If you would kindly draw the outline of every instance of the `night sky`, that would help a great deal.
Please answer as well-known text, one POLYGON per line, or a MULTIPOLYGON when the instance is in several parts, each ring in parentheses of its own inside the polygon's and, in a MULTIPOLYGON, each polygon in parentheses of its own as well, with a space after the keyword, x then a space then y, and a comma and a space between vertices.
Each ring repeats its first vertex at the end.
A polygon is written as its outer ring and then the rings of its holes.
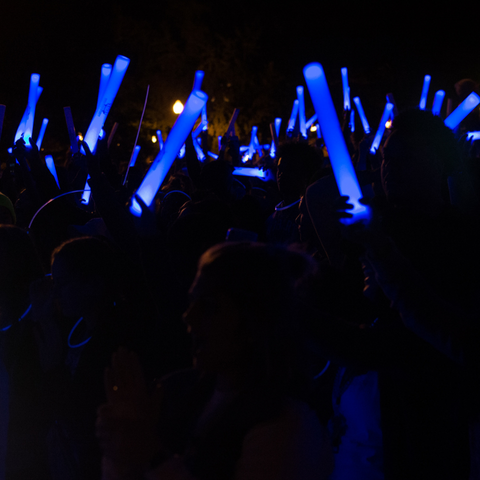
MULTIPOLYGON (((132 101, 141 106, 145 89, 149 79, 140 45, 145 45, 145 40, 137 43, 126 31, 131 23, 139 33, 144 25, 148 29, 181 27, 185 11, 193 5, 197 12, 194 20, 209 32, 219 31, 225 36, 237 28, 250 28, 256 35, 258 55, 254 58, 258 64, 272 62, 283 80, 286 104, 294 100, 294 86, 304 84, 302 69, 308 62, 319 61, 324 67, 333 94, 341 84, 340 67, 348 66, 352 93, 361 97, 367 110, 376 111, 383 106, 386 93, 393 92, 400 107, 418 102, 424 74, 432 75, 431 92, 441 89, 451 92, 454 83, 462 78, 480 79, 480 61, 478 51, 478 9, 465 4, 456 4, 442 10, 438 4, 418 3, 417 10, 407 10, 407 3, 338 2, 332 3, 317 1, 291 2, 289 7, 279 7, 280 2, 262 1, 224 2, 216 1, 204 2, 178 1, 174 3, 137 1, 62 3, 34 2, 28 0, 16 6, 11 2, 1 8, 3 24, 0 30, 0 102, 7 106, 5 124, 0 148, 3 152, 9 145, 26 105, 30 73, 36 72, 41 74, 40 85, 45 88, 37 107, 36 126, 44 116, 51 119, 44 142, 54 148, 53 138, 62 145, 68 142, 62 106, 71 106, 78 130, 86 128, 95 108, 101 63, 112 63, 118 53, 130 57, 131 63, 108 120, 114 122, 115 108, 132 101), (120 29, 118 17, 123 18, 120 29)), ((188 92, 196 66, 193 61, 185 67, 191 71, 189 80, 178 79, 178 84, 188 92)), ((173 88, 170 84, 151 84, 151 92, 173 88)), ((282 112, 272 112, 272 117, 285 114, 284 105, 282 112)), ((251 75, 255 76, 256 69, 250 65, 251 75)))

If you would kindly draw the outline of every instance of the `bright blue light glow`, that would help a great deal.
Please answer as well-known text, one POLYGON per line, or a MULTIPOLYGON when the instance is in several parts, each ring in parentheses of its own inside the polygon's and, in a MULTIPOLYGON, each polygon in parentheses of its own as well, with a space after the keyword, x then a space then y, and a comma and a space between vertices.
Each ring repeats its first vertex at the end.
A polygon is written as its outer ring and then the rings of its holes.
POLYGON ((100 103, 104 95, 112 70, 112 65, 110 64, 103 64, 102 66, 101 73, 99 89, 99 93, 98 94, 96 110, 98 110, 99 106, 100 103))
POLYGON ((298 112, 299 114, 300 131, 301 135, 305 138, 307 137, 306 124, 305 112, 304 91, 303 86, 297 86, 297 96, 299 108, 298 112))
POLYGON ((50 155, 46 155, 45 158, 45 162, 48 169, 55 179, 57 185, 59 189, 60 187, 56 170, 55 164, 52 156, 50 155))
POLYGON ((195 139, 194 137, 193 141, 193 145, 195 149, 197 156, 198 160, 202 162, 204 161, 206 157, 201 147, 201 143, 198 140, 200 139, 195 139))
MULTIPOLYGON (((190 95, 181 114, 178 117, 166 141, 162 150, 156 157, 136 193, 143 201, 147 206, 151 205, 156 194, 166 176, 186 138, 191 131, 208 97, 203 91, 195 90, 190 95)), ((141 206, 133 199, 130 210, 135 216, 141 216, 141 206)))
POLYGON ((440 90, 435 93, 435 95, 432 109, 432 113, 437 116, 440 115, 440 111, 442 106, 445 95, 445 91, 441 90, 440 90))
POLYGON ((341 195, 345 195, 349 197, 349 202, 353 204, 354 208, 349 212, 353 214, 353 219, 345 219, 344 223, 352 223, 361 219, 367 219, 369 216, 369 209, 358 201, 362 195, 348 151, 344 140, 343 135, 330 94, 324 72, 322 66, 318 63, 311 63, 304 68, 303 72, 321 127, 337 184, 341 195))
POLYGON ((248 155, 250 159, 253 158, 253 157, 255 153, 255 139, 257 132, 257 127, 255 126, 252 127, 251 135, 251 139, 249 145, 248 151, 248 155))
POLYGON ((341 69, 342 79, 343 90, 344 102, 344 110, 349 110, 351 109, 350 96, 350 89, 348 83, 348 73, 347 68, 343 68, 341 69))
POLYGON ((267 177, 267 172, 258 168, 240 167, 234 167, 233 175, 241 176, 245 176, 256 177, 262 179, 268 178, 267 177))
POLYGON ((201 90, 201 88, 204 76, 204 71, 199 70, 195 72, 195 76, 193 88, 192 90, 201 90))
POLYGON ((102 140, 105 136, 105 132, 103 128, 100 130, 99 139, 100 140, 102 140))
POLYGON ((394 97, 392 93, 388 93, 386 96, 386 98, 387 102, 391 103, 395 106, 394 107, 392 111, 391 120, 393 121, 394 118, 398 113, 396 106, 396 101, 395 103, 394 97))
POLYGON ((356 106, 358 114, 359 114, 365 134, 369 135, 370 131, 370 127, 367 120, 359 97, 354 97, 354 99, 353 100, 356 106))
POLYGON ((320 124, 315 125, 317 126, 316 132, 317 134, 317 138, 322 138, 321 127, 320 129, 320 124))
POLYGON ((259 156, 262 156, 263 154, 262 147, 259 142, 257 135, 255 135, 254 141, 254 145, 255 149, 258 153, 259 156))
POLYGON ((221 149, 221 144, 222 136, 218 136, 218 149, 219 153, 221 149))
POLYGON ((134 149, 132 153, 129 165, 129 167, 133 167, 134 166, 138 156, 141 147, 137 145, 134 149))
POLYGON ((185 144, 183 144, 178 154, 178 158, 182 158, 186 155, 185 154, 186 149, 185 144))
POLYGON ((87 144, 91 152, 94 153, 100 132, 104 125, 106 119, 128 67, 130 60, 126 57, 119 55, 116 59, 114 64, 102 98, 98 105, 93 118, 89 126, 86 134, 84 140, 87 144))
POLYGON ((40 74, 31 74, 27 107, 17 130, 14 141, 17 142, 17 140, 23 136, 26 145, 30 147, 29 139, 32 135, 35 112, 36 105, 39 97, 43 89, 39 86, 40 74))
POLYGON ((196 138, 199 136, 202 130, 205 131, 207 128, 208 130, 208 124, 209 123, 205 124, 203 122, 202 120, 192 133, 193 137, 196 138))
POLYGON ((315 113, 306 123, 306 129, 309 129, 316 120, 317 122, 317 116, 315 113))
POLYGON ((351 109, 350 115, 350 119, 349 123, 350 131, 353 133, 355 130, 355 110, 351 109))
POLYGON ((293 104, 293 106, 290 119, 287 128, 287 132, 290 132, 294 130, 297 116, 299 108, 299 104, 298 99, 296 99, 293 104))
POLYGON ((278 138, 280 132, 280 128, 282 121, 282 119, 280 118, 275 118, 275 127, 277 138, 278 138))
POLYGON ((424 80, 421 97, 419 105, 419 109, 421 110, 425 110, 426 106, 427 99, 429 87, 431 79, 431 75, 425 75, 424 80))
POLYGON ((373 141, 370 151, 373 154, 375 154, 379 147, 386 127, 385 125, 391 115, 393 108, 394 107, 392 103, 387 103, 384 110, 381 120, 373 141))
POLYGON ((461 122, 480 102, 480 97, 476 93, 472 92, 444 121, 445 125, 452 129, 456 128, 461 122))
POLYGON ((81 203, 88 205, 90 201, 91 191, 91 189, 88 183, 89 178, 90 180, 90 175, 88 175, 86 181, 85 185, 81 199, 81 203))
POLYGON ((467 140, 470 140, 475 141, 480 140, 480 131, 475 131, 471 132, 468 132, 467 135, 467 140))
POLYGON ((163 149, 164 143, 161 130, 157 130, 156 133, 157 138, 159 145, 160 152, 163 149))
POLYGON ((218 155, 212 152, 209 151, 207 152, 210 157, 216 160, 218 159, 218 155))
POLYGON ((239 149, 240 152, 242 153, 246 152, 249 148, 248 146, 241 146, 239 149))
POLYGON ((202 122, 202 130, 204 131, 208 130, 208 123, 207 116, 206 105, 203 106, 201 114, 202 122))
POLYGON ((45 118, 44 120, 43 118, 42 124, 37 140, 36 145, 38 150, 40 151, 46 128, 48 124, 49 120, 45 118))
POLYGON ((11 147, 7 149, 8 153, 11 154, 13 153, 13 149, 11 147))

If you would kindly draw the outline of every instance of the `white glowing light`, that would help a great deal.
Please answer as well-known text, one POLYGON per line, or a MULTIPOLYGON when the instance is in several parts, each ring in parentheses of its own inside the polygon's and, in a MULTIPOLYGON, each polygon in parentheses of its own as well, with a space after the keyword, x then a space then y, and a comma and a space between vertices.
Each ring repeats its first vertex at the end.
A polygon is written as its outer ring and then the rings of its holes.
POLYGON ((152 143, 157 143, 158 140, 156 136, 154 134, 151 138, 152 143))
POLYGON ((173 108, 173 112, 178 115, 179 114, 183 112, 184 106, 182 102, 178 100, 174 103, 173 108))

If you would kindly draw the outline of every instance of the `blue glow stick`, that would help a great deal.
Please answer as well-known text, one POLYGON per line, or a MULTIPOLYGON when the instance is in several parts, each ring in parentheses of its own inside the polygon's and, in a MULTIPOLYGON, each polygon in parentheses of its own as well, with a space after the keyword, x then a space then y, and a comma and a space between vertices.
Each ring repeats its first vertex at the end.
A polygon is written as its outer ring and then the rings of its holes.
POLYGON ((55 164, 52 156, 50 155, 46 155, 45 158, 45 162, 48 169, 53 176, 57 184, 58 188, 60 188, 60 187, 56 170, 55 164))
POLYGON ((287 133, 289 133, 293 131, 295 127, 296 119, 298 112, 299 108, 299 104, 298 99, 296 99, 293 104, 293 106, 290 119, 287 128, 287 133))
POLYGON ((431 75, 425 75, 424 80, 424 81, 419 107, 420 110, 425 110, 426 106, 427 99, 429 87, 431 79, 431 75))
POLYGON ((435 95, 432 109, 432 113, 437 116, 440 115, 440 111, 442 106, 445 95, 445 91, 441 90, 440 90, 435 93, 435 95))
POLYGON ((322 138, 321 130, 320 126, 321 125, 317 123, 316 127, 317 126, 316 132, 317 134, 317 138, 322 138))
POLYGON ((204 71, 199 70, 195 72, 195 75, 194 82, 192 90, 201 90, 201 88, 204 76, 204 71))
POLYGON ((366 118, 361 102, 359 97, 354 97, 354 99, 353 100, 356 106, 358 114, 359 114, 365 134, 369 135, 370 131, 370 127, 366 118))
POLYGON ((26 145, 30 147, 29 139, 32 135, 35 111, 37 102, 42 90, 39 90, 39 86, 40 74, 31 74, 30 83, 27 107, 14 137, 15 144, 22 135, 26 145))
POLYGON ((349 123, 350 131, 353 133, 355 130, 355 110, 351 109, 350 114, 350 119, 349 123))
POLYGON ((297 96, 299 108, 298 113, 299 111, 300 134, 305 138, 307 138, 306 123, 305 112, 304 91, 303 86, 297 86, 297 96))
POLYGON ((348 83, 348 73, 347 68, 343 68, 341 69, 342 79, 343 90, 344 102, 344 110, 349 110, 351 109, 350 96, 350 89, 348 83))
POLYGON ((218 155, 212 152, 209 151, 207 152, 210 157, 216 160, 218 159, 218 155))
POLYGON ((255 139, 257 132, 257 127, 255 126, 252 127, 251 135, 251 139, 249 144, 248 155, 250 159, 252 159, 255 153, 255 139))
POLYGON ((239 151, 242 153, 246 152, 249 148, 249 146, 240 146, 239 151))
POLYGON ((256 177, 262 179, 263 179, 267 178, 267 172, 258 168, 242 167, 234 167, 233 175, 241 176, 245 176, 256 177))
MULTIPOLYGON (((200 134, 202 130, 206 130, 205 126, 203 122, 204 121, 200 121, 199 125, 193 130, 192 134, 194 138, 197 138, 200 134)), ((208 129, 208 122, 206 126, 208 129)))
POLYGON ((186 155, 185 154, 186 149, 185 144, 183 144, 178 154, 178 158, 182 158, 186 155))
POLYGON ((306 129, 308 130, 317 119, 317 115, 315 113, 306 123, 306 129))
POLYGON ((345 223, 352 223, 360 219, 366 219, 369 215, 369 209, 360 203, 358 199, 362 198, 362 193, 344 140, 343 135, 330 94, 328 86, 322 66, 318 63, 311 63, 306 66, 303 71, 306 82, 320 123, 336 181, 341 195, 349 196, 349 203, 353 203, 354 208, 348 212, 353 214, 353 218, 341 220, 345 223))
POLYGON ((141 147, 137 145, 135 147, 131 157, 129 167, 133 167, 135 164, 141 147))
POLYGON ((40 151, 43 139, 49 120, 45 118, 44 120, 43 118, 42 124, 37 140, 36 145, 38 150, 40 151))
POLYGON ((282 119, 280 118, 275 118, 275 127, 277 138, 279 137, 281 122, 282 124, 282 119))
POLYGON ((91 188, 88 183, 89 178, 90 180, 90 175, 87 175, 87 177, 85 185, 81 199, 81 203, 88 205, 90 201, 91 192, 91 188))
POLYGON ((156 134, 158 140, 160 151, 163 149, 164 144, 163 140, 162 133, 159 129, 158 131, 157 129, 156 134))
POLYGON ((221 144, 222 136, 218 136, 218 151, 220 152, 222 146, 221 144))
POLYGON ((370 151, 373 154, 375 154, 379 147, 384 133, 385 131, 386 125, 385 125, 387 121, 390 117, 394 107, 393 103, 387 103, 384 109, 383 115, 382 115, 379 126, 375 135, 370 151))
POLYGON ((105 136, 105 132, 103 128, 100 130, 99 139, 102 140, 105 136))
POLYGON ((195 149, 197 156, 198 160, 202 162, 204 161, 206 157, 201 147, 201 143, 199 143, 199 139, 195 139, 194 137, 193 141, 193 145, 195 149))
POLYGON ((452 129, 456 128, 461 122, 480 102, 480 97, 476 93, 472 92, 444 121, 445 125, 452 129))
POLYGON ((103 127, 112 104, 115 98, 123 79, 129 64, 130 60, 126 57, 119 55, 116 59, 114 64, 104 93, 102 99, 99 103, 92 120, 85 135, 84 141, 86 142, 92 154, 95 153, 96 146, 100 132, 103 127))
MULTIPOLYGON (((156 157, 136 193, 143 201, 147 206, 151 205, 156 194, 173 163, 178 153, 192 129, 200 113, 208 98, 204 92, 195 89, 190 95, 181 114, 178 117, 166 141, 162 150, 156 157)), ((143 211, 137 201, 133 199, 130 209, 133 215, 140 216, 143 211)))
POLYGON ((393 121, 394 117, 398 115, 398 111, 394 97, 392 93, 388 93, 386 96, 386 98, 387 102, 391 103, 395 106, 394 107, 392 111, 391 120, 393 121))
POLYGON ((96 109, 97 111, 99 107, 99 105, 104 95, 111 73, 112 69, 112 65, 110 64, 103 64, 102 66, 101 73, 99 90, 96 109))
POLYGON ((475 131, 471 132, 468 132, 467 135, 467 140, 470 140, 475 141, 480 140, 480 131, 475 131))
POLYGON ((207 118, 206 105, 202 108, 201 118, 202 116, 202 130, 205 131, 208 129, 208 122, 207 118))

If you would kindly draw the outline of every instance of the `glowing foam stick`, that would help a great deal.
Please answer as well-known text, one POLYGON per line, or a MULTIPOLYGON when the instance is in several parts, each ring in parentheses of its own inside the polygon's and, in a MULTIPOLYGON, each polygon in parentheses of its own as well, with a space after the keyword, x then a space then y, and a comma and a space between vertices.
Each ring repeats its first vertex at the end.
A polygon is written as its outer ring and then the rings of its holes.
POLYGON ((88 183, 89 178, 90 180, 90 175, 88 175, 86 181, 85 185, 81 199, 81 203, 88 205, 88 204, 90 200, 91 192, 91 188, 88 183))
MULTIPOLYGON (((194 138, 198 137, 203 129, 204 130, 205 130, 204 126, 203 121, 200 121, 199 125, 193 130, 192 134, 194 138)), ((208 129, 208 125, 207 123, 207 127, 208 129)))
POLYGON ((255 126, 252 127, 251 135, 251 139, 249 144, 248 153, 249 158, 252 159, 255 153, 255 139, 257 132, 257 127, 255 126))
POLYGON ((456 128, 460 123, 480 102, 480 97, 476 93, 472 92, 444 121, 445 125, 452 129, 456 128))
POLYGON ((206 105, 202 108, 201 118, 202 116, 202 130, 205 131, 208 129, 208 122, 207 118, 206 105))
POLYGON ((178 154, 178 158, 183 158, 185 156, 186 148, 185 144, 183 144, 178 154))
POLYGON ((392 103, 394 106, 391 117, 392 121, 398 114, 398 111, 394 97, 392 93, 388 93, 386 96, 386 98, 387 102, 392 103))
POLYGON ((204 76, 204 72, 200 70, 199 70, 195 72, 195 77, 193 86, 192 90, 201 90, 202 83, 204 76))
POLYGON ((135 147, 130 160, 129 167, 133 167, 134 166, 138 156, 139 152, 141 148, 140 146, 135 146, 135 147))
POLYGON ((45 162, 48 169, 55 179, 57 185, 59 189, 60 187, 56 170, 55 164, 52 156, 50 155, 46 155, 45 158, 45 162))
POLYGON ((299 114, 300 131, 301 135, 305 138, 307 137, 306 124, 305 112, 304 91, 303 87, 298 85, 297 90, 297 96, 299 108, 298 112, 299 114))
POLYGON ((103 127, 108 114, 128 67, 130 60, 124 56, 118 55, 114 64, 104 93, 102 99, 99 103, 92 120, 85 135, 84 141, 86 142, 91 152, 94 154, 100 131, 103 127))
POLYGON ((287 128, 287 133, 289 133, 293 131, 295 127, 296 119, 298 112, 299 108, 299 104, 298 99, 296 99, 293 104, 293 106, 290 119, 287 128))
POLYGON ((306 129, 309 129, 317 119, 317 115, 315 113, 306 123, 306 129))
POLYGON ((195 139, 194 137, 193 141, 193 145, 195 149, 197 156, 198 160, 202 162, 204 161, 206 157, 201 147, 201 144, 197 141, 200 139, 195 139))
POLYGON ((467 140, 470 140, 475 141, 480 140, 480 131, 475 131, 471 132, 468 132, 467 135, 467 140))
POLYGON ((49 120, 45 118, 44 120, 43 118, 42 124, 37 140, 36 145, 38 150, 40 151, 43 139, 49 120))
POLYGON ((431 75, 425 75, 424 80, 424 81, 419 107, 420 110, 425 110, 426 106, 427 99, 429 87, 431 79, 431 75))
POLYGON ((351 223, 362 218, 367 218, 369 214, 369 209, 365 206, 359 203, 359 199, 363 197, 359 186, 351 160, 344 140, 342 131, 338 120, 322 66, 318 63, 311 63, 304 68, 303 72, 321 127, 340 194, 345 195, 349 197, 349 203, 353 203, 354 208, 348 212, 353 214, 353 219, 345 219, 345 223, 351 223))
POLYGON ((221 146, 221 144, 222 136, 218 136, 217 138, 218 142, 218 150, 220 153, 221 149, 222 144, 221 146))
POLYGON ((342 79, 343 90, 344 102, 344 110, 349 110, 351 109, 350 96, 350 89, 348 83, 348 73, 347 68, 343 68, 341 69, 342 79))
POLYGON ((239 151, 242 153, 246 152, 249 148, 249 146, 240 146, 239 151))
POLYGON ((316 126, 317 138, 322 138, 321 127, 320 129, 320 124, 317 124, 316 126))
POLYGON ((105 136, 105 132, 103 128, 102 128, 99 135, 99 139, 102 140, 105 136))
POLYGON ((207 152, 210 157, 216 160, 218 159, 218 155, 212 152, 209 151, 207 152))
POLYGON ((156 134, 158 140, 160 152, 163 148, 164 144, 163 140, 162 133, 159 129, 158 131, 157 129, 156 134))
POLYGON ((386 127, 385 125, 390 116, 394 106, 392 103, 387 103, 385 107, 381 118, 380 123, 374 138, 370 151, 373 154, 375 154, 379 147, 386 127))
POLYGON ((267 177, 267 172, 258 168, 240 167, 234 167, 233 175, 241 176, 245 176, 256 177, 262 179, 268 178, 267 177))
POLYGON ((370 127, 367 120, 360 100, 359 97, 354 97, 354 99, 353 100, 356 106, 358 114, 359 114, 365 134, 369 135, 370 131, 370 127))
MULTIPOLYGON (((148 206, 150 206, 157 192, 166 176, 186 138, 191 131, 200 113, 208 98, 204 92, 196 90, 191 93, 182 112, 178 117, 166 141, 162 150, 156 157, 136 193, 143 201, 148 206)), ((138 202, 134 199, 130 208, 133 215, 140 216, 142 211, 138 202)))
POLYGON ((440 90, 435 93, 435 95, 432 109, 432 113, 435 115, 440 115, 440 112, 445 95, 445 91, 441 90, 440 90))
POLYGON ((41 92, 39 89, 40 74, 31 74, 30 84, 27 107, 21 121, 16 133, 14 141, 17 142, 17 140, 23 136, 26 145, 30 146, 29 139, 32 135, 34 118, 36 105, 41 92))
POLYGON ((100 102, 102 99, 105 92, 112 69, 112 65, 110 64, 103 64, 102 66, 101 73, 99 90, 97 102, 96 110, 98 110, 100 102))
POLYGON ((6 107, 5 105, 0 105, 0 139, 1 137, 1 136, 3 128, 3 124, 6 107))
POLYGON ((350 115, 350 119, 349 123, 350 131, 353 132, 355 131, 355 110, 351 109, 350 115))

